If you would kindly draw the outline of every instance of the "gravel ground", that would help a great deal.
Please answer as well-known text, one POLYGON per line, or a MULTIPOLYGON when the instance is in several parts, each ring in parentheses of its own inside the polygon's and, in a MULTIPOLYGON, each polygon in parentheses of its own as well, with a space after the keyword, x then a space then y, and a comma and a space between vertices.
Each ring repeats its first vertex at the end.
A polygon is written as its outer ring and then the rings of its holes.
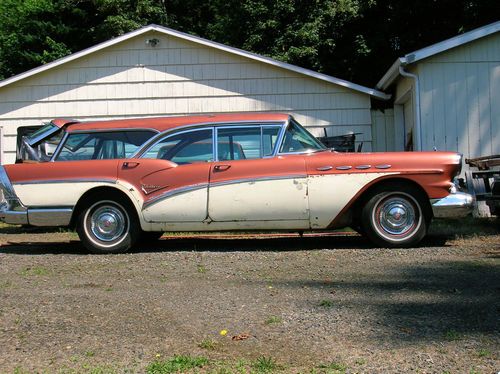
POLYGON ((165 237, 157 243, 124 255, 87 255, 73 233, 22 233, 3 227, 0 236, 0 372, 144 372, 150 363, 178 355, 202 356, 231 368, 239 362, 241 373, 251 369, 251 363, 241 370, 241 363, 250 363, 263 356, 271 359, 282 372, 450 373, 495 373, 500 371, 500 297, 500 233, 459 239, 429 237, 422 247, 400 250, 371 248, 368 242, 356 235, 312 237, 276 236, 262 238, 214 237, 195 238, 165 237))

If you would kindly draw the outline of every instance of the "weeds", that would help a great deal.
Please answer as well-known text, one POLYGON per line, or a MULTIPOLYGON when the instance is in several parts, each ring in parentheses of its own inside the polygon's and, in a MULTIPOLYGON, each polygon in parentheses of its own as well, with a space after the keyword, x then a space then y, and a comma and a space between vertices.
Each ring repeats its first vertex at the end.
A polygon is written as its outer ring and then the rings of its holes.
POLYGON ((346 373, 347 367, 347 365, 340 363, 336 362, 332 362, 328 364, 322 364, 318 366, 318 368, 323 369, 327 369, 328 373, 337 374, 342 374, 346 373))
POLYGON ((28 267, 22 270, 21 269, 20 275, 25 276, 23 277, 30 276, 46 276, 50 274, 49 270, 43 267, 28 267))
POLYGON ((450 341, 456 341, 461 339, 461 335, 456 331, 454 330, 449 330, 445 332, 444 336, 445 340, 450 341))
POLYGON ((281 317, 272 315, 265 321, 265 324, 270 325, 274 324, 278 324, 282 322, 282 318, 281 317))
POLYGON ((198 345, 200 348, 208 350, 214 350, 218 349, 221 344, 217 341, 213 339, 207 338, 206 338, 202 340, 198 345))
POLYGON ((251 363, 251 367, 258 373, 272 373, 272 372, 281 368, 272 357, 268 357, 262 356, 251 363))
POLYGON ((201 368, 209 363, 208 359, 204 357, 193 357, 185 355, 177 355, 167 360, 161 361, 157 360, 150 364, 146 368, 146 373, 151 374, 164 374, 181 372, 185 372, 192 369, 197 368, 201 368))
POLYGON ((321 300, 319 304, 317 304, 321 307, 327 308, 331 308, 333 306, 333 302, 330 300, 328 300, 324 299, 326 300, 321 300))
POLYGON ((482 358, 484 357, 488 357, 492 354, 491 353, 489 350, 485 349, 479 349, 477 352, 477 356, 482 358))
POLYGON ((200 264, 198 265, 197 266, 197 272, 201 274, 203 274, 207 272, 207 270, 205 266, 200 264))

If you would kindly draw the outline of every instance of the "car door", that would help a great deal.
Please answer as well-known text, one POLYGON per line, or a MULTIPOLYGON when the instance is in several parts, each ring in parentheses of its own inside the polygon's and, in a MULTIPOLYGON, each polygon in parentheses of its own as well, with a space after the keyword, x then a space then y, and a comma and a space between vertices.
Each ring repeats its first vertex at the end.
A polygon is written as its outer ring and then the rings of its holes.
POLYGON ((208 183, 210 166, 213 159, 213 128, 205 128, 176 133, 161 139, 144 152, 140 159, 133 159, 125 162, 119 174, 125 180, 135 180, 142 193, 144 201, 142 212, 145 220, 152 223, 203 222, 207 217, 208 183))
POLYGON ((285 228, 309 228, 309 216, 307 194, 307 180, 304 155, 275 156, 281 125, 254 125, 252 126, 229 126, 216 128, 216 145, 217 161, 212 164, 210 171, 208 212, 210 221, 224 223, 218 227, 228 229, 248 228, 259 229, 285 228))

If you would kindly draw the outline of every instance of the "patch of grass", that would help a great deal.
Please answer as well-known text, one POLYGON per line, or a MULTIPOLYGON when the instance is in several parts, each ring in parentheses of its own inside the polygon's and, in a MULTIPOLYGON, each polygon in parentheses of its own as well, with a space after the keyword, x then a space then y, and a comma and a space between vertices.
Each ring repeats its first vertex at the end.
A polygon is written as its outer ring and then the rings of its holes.
POLYGON ((114 290, 113 289, 112 287, 108 287, 104 289, 106 290, 105 291, 109 292, 114 290))
POLYGON ((197 272, 201 274, 203 274, 207 272, 207 270, 205 266, 200 264, 198 265, 197 266, 197 272))
POLYGON ((258 373, 271 373, 277 370, 281 369, 281 366, 277 364, 277 362, 271 357, 269 357, 261 356, 251 363, 251 367, 258 373))
POLYGON ((208 359, 204 357, 193 357, 185 355, 176 355, 171 358, 166 360, 157 360, 150 364, 146 368, 146 374, 164 374, 181 372, 185 372, 192 369, 197 368, 201 368, 209 363, 208 359))
POLYGON ((7 280, 7 281, 0 282, 0 289, 5 289, 10 287, 14 284, 11 281, 7 280))
POLYGON ((274 324, 278 324, 282 322, 282 318, 281 317, 272 315, 266 319, 265 324, 270 325, 274 324))
MULTIPOLYGON (((111 366, 101 365, 95 366, 87 365, 83 365, 83 368, 87 374, 114 374, 118 373, 118 370, 117 370, 111 366)), ((76 370, 75 373, 81 372, 80 370, 76 370)))
POLYGON ((26 370, 21 367, 17 366, 19 367, 15 367, 13 371, 13 374, 29 374, 30 372, 26 370))
POLYGON ((324 299, 326 300, 321 300, 318 305, 319 305, 320 307, 329 308, 333 306, 333 302, 330 300, 328 300, 324 299))
POLYGON ((47 268, 39 266, 40 267, 28 267, 21 270, 20 275, 25 276, 46 276, 50 274, 49 270, 47 268))
POLYGON ((477 356, 483 358, 483 357, 487 357, 491 356, 491 352, 489 350, 485 349, 479 349, 477 352, 477 356))
POLYGON ((359 358, 355 360, 356 365, 365 365, 367 363, 366 359, 362 358, 359 358))
POLYGON ((204 338, 198 345, 198 347, 208 350, 216 350, 220 347, 221 343, 213 339, 208 338, 204 338))
POLYGON ((450 341, 456 341, 461 339, 462 338, 461 334, 454 330, 449 330, 445 332, 444 335, 445 340, 450 341))
POLYGON ((87 351, 83 354, 87 357, 93 357, 95 356, 95 352, 88 350, 90 351, 87 351))
POLYGON ((322 364, 318 366, 318 368, 323 369, 327 369, 328 373, 335 374, 345 374, 348 367, 345 364, 337 362, 332 362, 328 364, 322 364))

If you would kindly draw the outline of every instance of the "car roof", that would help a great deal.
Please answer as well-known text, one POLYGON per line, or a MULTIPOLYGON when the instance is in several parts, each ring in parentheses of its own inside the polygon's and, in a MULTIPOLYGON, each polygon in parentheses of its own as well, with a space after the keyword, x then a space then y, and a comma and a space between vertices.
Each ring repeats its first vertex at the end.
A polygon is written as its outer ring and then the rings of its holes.
POLYGON ((140 118, 113 120, 84 122, 76 122, 72 120, 58 119, 51 121, 59 127, 69 125, 65 131, 70 132, 91 130, 136 129, 153 129, 161 132, 179 127, 207 123, 251 122, 256 121, 285 122, 290 118, 290 114, 280 113, 230 113, 226 114, 216 114, 185 116, 159 117, 155 118, 140 118))

